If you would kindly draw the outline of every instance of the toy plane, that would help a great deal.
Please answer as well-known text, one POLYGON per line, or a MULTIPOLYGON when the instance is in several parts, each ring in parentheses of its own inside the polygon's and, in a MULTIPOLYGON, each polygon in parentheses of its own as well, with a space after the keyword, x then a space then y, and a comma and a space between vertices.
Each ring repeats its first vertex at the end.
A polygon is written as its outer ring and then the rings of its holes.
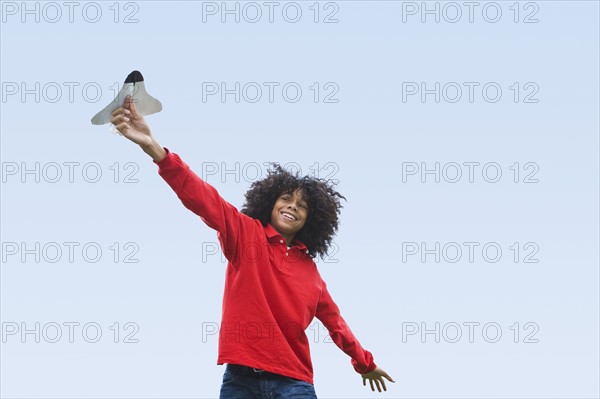
POLYGON ((138 71, 134 69, 127 77, 124 83, 116 98, 106 107, 95 115, 91 120, 92 124, 99 125, 110 123, 112 116, 112 112, 122 106, 126 97, 130 94, 135 102, 139 114, 144 116, 156 113, 162 110, 162 105, 159 100, 149 95, 146 91, 142 74, 138 71))

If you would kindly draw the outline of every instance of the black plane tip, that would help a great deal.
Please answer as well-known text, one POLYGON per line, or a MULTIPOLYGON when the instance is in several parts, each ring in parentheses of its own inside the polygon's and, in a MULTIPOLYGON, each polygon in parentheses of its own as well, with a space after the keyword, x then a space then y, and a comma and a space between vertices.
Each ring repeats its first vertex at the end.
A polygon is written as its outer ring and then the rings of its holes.
POLYGON ((129 74, 126 79, 124 83, 130 83, 143 82, 143 80, 144 80, 142 75, 139 71, 135 70, 129 74))

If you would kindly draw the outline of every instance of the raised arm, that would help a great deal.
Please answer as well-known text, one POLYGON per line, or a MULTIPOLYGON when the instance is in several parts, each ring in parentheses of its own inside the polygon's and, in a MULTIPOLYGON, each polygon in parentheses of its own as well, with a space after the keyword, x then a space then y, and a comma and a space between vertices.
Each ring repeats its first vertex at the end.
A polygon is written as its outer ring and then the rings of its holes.
POLYGON ((112 122, 121 134, 141 147, 143 151, 147 153, 159 167, 159 174, 171 187, 182 202, 184 206, 199 216, 210 227, 216 230, 225 256, 233 262, 236 258, 238 240, 241 230, 246 227, 251 228, 253 222, 251 218, 239 212, 236 208, 221 197, 216 189, 196 175, 184 161, 176 154, 161 146, 154 137, 148 125, 143 118, 137 111, 134 103, 127 97, 124 106, 114 111, 112 122))
POLYGON ((337 305, 333 300, 328 290, 325 282, 322 280, 322 289, 316 312, 316 317, 322 322, 329 332, 332 339, 339 348, 351 357, 351 363, 357 373, 361 374, 363 381, 364 386, 368 378, 372 389, 374 391, 373 381, 377 386, 380 393, 381 391, 380 383, 384 388, 382 389, 387 390, 382 377, 387 378, 390 382, 395 382, 387 373, 376 365, 371 353, 363 348, 348 326, 343 318, 337 305))

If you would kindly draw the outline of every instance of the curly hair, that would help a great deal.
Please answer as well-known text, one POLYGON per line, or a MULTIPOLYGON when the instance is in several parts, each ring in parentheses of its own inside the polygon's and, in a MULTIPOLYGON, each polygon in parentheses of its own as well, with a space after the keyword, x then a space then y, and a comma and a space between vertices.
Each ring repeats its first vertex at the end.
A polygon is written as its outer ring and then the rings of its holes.
POLYGON ((306 176, 300 177, 298 173, 293 174, 276 163, 271 163, 273 170, 268 170, 266 178, 253 182, 245 195, 246 201, 241 210, 243 214, 258 220, 265 226, 270 222, 273 208, 278 197, 284 193, 291 193, 298 189, 302 190, 304 198, 308 205, 308 216, 304 226, 294 237, 307 246, 309 256, 314 258, 318 255, 324 257, 328 252, 333 237, 337 231, 339 222, 338 217, 341 207, 340 198, 347 199, 332 188, 336 183, 319 178, 306 176))

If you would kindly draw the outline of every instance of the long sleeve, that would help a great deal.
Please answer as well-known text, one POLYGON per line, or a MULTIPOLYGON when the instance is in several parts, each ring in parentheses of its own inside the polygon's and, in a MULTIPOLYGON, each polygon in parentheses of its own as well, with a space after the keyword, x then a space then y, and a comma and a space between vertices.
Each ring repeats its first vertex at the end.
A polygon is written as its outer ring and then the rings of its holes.
POLYGON ((241 229, 245 228, 243 224, 254 220, 239 212, 236 208, 221 197, 216 189, 196 175, 178 155, 170 152, 167 148, 163 147, 167 153, 166 157, 160 161, 152 161, 160 167, 158 173, 169 185, 174 191, 185 207, 200 217, 206 225, 218 232, 218 237, 222 247, 224 255, 230 260, 235 262, 241 229))
POLYGON ((363 348, 342 317, 339 309, 327 289, 326 283, 322 280, 322 289, 316 312, 316 316, 324 325, 328 330, 332 339, 338 347, 352 358, 351 363, 357 373, 363 374, 374 370, 376 367, 371 353, 363 348))

